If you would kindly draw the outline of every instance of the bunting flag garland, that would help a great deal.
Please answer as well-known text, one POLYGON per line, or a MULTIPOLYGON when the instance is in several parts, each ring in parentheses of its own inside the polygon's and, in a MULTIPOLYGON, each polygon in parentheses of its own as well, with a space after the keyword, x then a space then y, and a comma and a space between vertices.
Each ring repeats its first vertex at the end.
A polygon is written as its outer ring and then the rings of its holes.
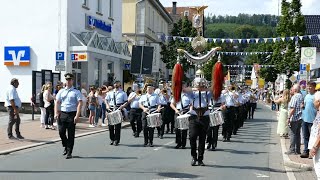
POLYGON ((258 54, 262 55, 266 55, 273 54, 273 52, 217 52, 217 54, 225 55, 238 56, 243 56, 254 55, 258 55, 258 54))
MULTIPOLYGON (((222 66, 227 67, 242 68, 247 68, 255 66, 253 65, 224 65, 222 66)), ((264 68, 275 67, 275 65, 259 65, 259 67, 264 68)))
MULTIPOLYGON (((320 40, 320 34, 314 34, 312 35, 295 36, 289 37, 282 37, 272 38, 274 37, 266 38, 258 38, 242 39, 222 38, 205 38, 206 41, 210 43, 210 42, 214 42, 214 43, 218 42, 220 43, 224 43, 231 44, 229 43, 238 44, 246 44, 265 43, 273 43, 282 41, 285 42, 291 41, 296 40, 294 41, 303 40, 320 40)), ((158 39, 162 41, 163 42, 169 42, 173 40, 177 40, 178 39, 185 42, 191 42, 193 39, 193 37, 189 37, 171 36, 166 36, 163 34, 159 35, 158 34, 158 39)))

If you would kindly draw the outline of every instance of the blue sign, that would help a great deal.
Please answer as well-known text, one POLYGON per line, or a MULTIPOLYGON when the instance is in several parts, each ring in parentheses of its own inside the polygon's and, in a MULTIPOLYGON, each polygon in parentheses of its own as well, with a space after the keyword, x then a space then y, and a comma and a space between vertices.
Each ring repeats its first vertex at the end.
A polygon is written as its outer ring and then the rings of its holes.
POLYGON ((11 66, 28 66, 30 63, 30 47, 28 46, 12 46, 8 47, 4 47, 4 65, 11 66))
POLYGON ((125 64, 124 69, 126 70, 130 70, 131 66, 131 64, 125 64))
POLYGON ((300 71, 306 71, 306 64, 300 64, 300 71))
POLYGON ((112 33, 112 29, 111 24, 109 24, 102 20, 96 18, 92 16, 87 16, 86 20, 86 22, 87 20, 86 25, 92 29, 95 28, 108 32, 112 33))
POLYGON ((63 52, 56 52, 56 60, 59 60, 64 61, 65 59, 65 53, 63 52))

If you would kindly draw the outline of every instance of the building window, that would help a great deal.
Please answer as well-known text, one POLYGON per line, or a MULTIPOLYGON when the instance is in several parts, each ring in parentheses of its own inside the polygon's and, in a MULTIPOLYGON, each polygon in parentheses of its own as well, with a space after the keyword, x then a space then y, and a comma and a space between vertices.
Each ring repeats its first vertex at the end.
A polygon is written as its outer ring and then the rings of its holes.
POLYGON ((189 11, 184 11, 184 16, 188 16, 187 17, 189 16, 189 11))
POLYGON ((151 30, 151 7, 149 6, 148 10, 148 14, 149 20, 148 26, 151 30))
POLYGON ((152 31, 156 30, 155 29, 155 12, 153 10, 152 21, 152 31))
POLYGON ((83 4, 81 5, 88 7, 88 0, 83 0, 83 4))
POLYGON ((112 18, 113 18, 113 0, 109 0, 109 17, 112 18))
POLYGON ((101 0, 97 0, 97 12, 101 13, 102 11, 101 12, 102 8, 102 6, 101 2, 102 4, 101 0))

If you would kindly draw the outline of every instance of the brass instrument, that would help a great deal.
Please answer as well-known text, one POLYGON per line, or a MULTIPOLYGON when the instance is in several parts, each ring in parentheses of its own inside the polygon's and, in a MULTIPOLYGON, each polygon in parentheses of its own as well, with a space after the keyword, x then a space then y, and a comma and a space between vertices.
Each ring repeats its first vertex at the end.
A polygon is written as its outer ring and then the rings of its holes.
POLYGON ((168 88, 163 88, 161 91, 162 94, 167 95, 168 90, 166 89, 168 88))
POLYGON ((142 93, 146 93, 147 87, 146 85, 152 83, 154 83, 154 80, 148 77, 146 77, 144 82, 144 86, 142 90, 142 93))

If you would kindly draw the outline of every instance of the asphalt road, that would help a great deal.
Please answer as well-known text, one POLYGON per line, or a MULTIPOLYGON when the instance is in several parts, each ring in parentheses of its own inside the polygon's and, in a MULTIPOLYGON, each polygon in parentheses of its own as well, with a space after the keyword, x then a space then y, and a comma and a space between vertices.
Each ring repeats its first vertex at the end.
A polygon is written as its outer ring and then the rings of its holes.
POLYGON ((123 129, 121 141, 118 147, 109 145, 108 133, 104 133, 76 139, 73 159, 67 160, 61 155, 63 150, 60 143, 49 145, 18 152, 4 156, 0 156, 0 180, 14 180, 19 179, 28 180, 43 179, 50 180, 52 179, 57 180, 70 179, 85 180, 90 179, 94 180, 103 179, 129 180, 160 179, 201 179, 230 180, 235 179, 240 180, 269 179, 274 179, 281 180, 288 179, 283 167, 279 137, 275 136, 276 124, 275 116, 266 108, 260 105, 257 111, 255 119, 246 121, 244 128, 241 129, 238 134, 231 139, 231 142, 222 142, 220 136, 217 151, 206 151, 204 162, 207 166, 203 167, 198 166, 194 167, 190 166, 191 157, 190 152, 190 148, 176 150, 174 141, 175 139, 173 134, 166 134, 164 139, 154 138, 154 147, 143 147, 143 138, 134 138, 130 128, 123 129))

